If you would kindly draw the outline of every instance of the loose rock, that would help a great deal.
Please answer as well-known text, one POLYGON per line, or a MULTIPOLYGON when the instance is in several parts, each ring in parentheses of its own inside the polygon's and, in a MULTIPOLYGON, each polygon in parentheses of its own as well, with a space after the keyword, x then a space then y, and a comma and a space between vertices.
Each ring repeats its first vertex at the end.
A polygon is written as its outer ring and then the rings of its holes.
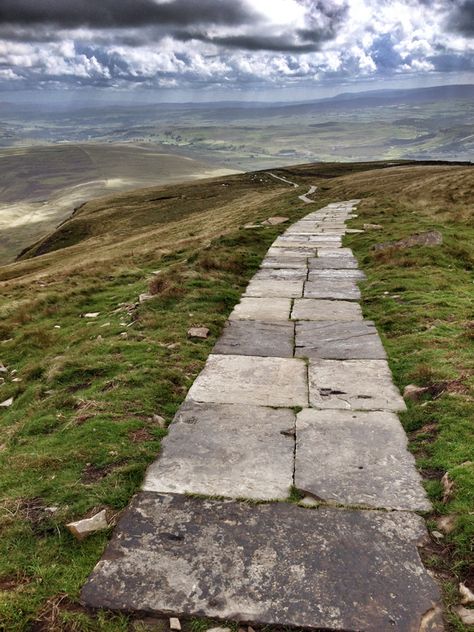
POLYGON ((153 295, 149 293, 141 293, 139 296, 139 303, 143 303, 152 299, 153 299, 153 295))
POLYGON ((175 617, 171 617, 169 621, 170 626, 170 630, 178 632, 181 631, 181 624, 179 619, 175 617))
POLYGON ((439 517, 436 521, 438 527, 440 531, 444 532, 445 534, 449 534, 454 531, 455 527, 456 527, 457 517, 456 515, 450 515, 444 516, 439 517))
POLYGON ((464 583, 460 583, 459 586, 459 590, 461 597, 461 603, 464 604, 470 604, 474 603, 474 594, 464 583))
POLYGON ((8 370, 0 361, 0 373, 7 373, 8 371, 8 370))
POLYGON ((1 403, 0 402, 0 407, 6 408, 11 406, 12 405, 14 401, 13 397, 11 397, 9 398, 1 403))
POLYGON ((379 224, 365 223, 362 227, 366 230, 379 230, 383 229, 383 226, 379 224))
POLYGON ((220 627, 214 627, 207 630, 207 632, 231 632, 231 629, 227 627, 222 627, 218 626, 220 627))
POLYGON ((405 387, 403 394, 403 398, 409 399, 413 401, 417 401, 421 399, 422 395, 429 391, 429 387, 420 387, 413 384, 410 384, 405 387))
POLYGON ((152 420, 159 428, 166 428, 166 422, 165 418, 159 415, 153 413, 152 420))
POLYGON ((107 529, 108 525, 106 515, 106 510, 102 510, 93 516, 89 518, 84 519, 66 524, 66 528, 80 541, 89 535, 101 530, 107 529))
POLYGON ((97 318, 100 314, 100 312, 89 312, 91 313, 86 313, 84 314, 84 318, 97 318))
POLYGON ((468 625, 474 625, 474 609, 468 609, 461 605, 454 607, 453 610, 460 618, 463 624, 468 625))
POLYGON ((435 246, 443 244, 443 236, 438 230, 434 230, 432 231, 428 231, 420 234, 416 234, 402 240, 373 245, 373 250, 378 251, 384 251, 392 248, 397 249, 404 249, 417 246, 435 246))
POLYGON ((275 217, 270 217, 262 222, 263 225, 276 225, 284 223, 290 220, 289 219, 288 217, 278 216, 273 216, 275 217))
POLYGON ((209 329, 205 327, 192 327, 187 332, 188 336, 192 338, 207 339, 209 334, 209 329))
POLYGON ((445 503, 449 501, 453 494, 454 488, 454 483, 450 478, 448 472, 446 472, 443 477, 442 476, 441 483, 442 483, 444 492, 443 497, 443 502, 445 503))

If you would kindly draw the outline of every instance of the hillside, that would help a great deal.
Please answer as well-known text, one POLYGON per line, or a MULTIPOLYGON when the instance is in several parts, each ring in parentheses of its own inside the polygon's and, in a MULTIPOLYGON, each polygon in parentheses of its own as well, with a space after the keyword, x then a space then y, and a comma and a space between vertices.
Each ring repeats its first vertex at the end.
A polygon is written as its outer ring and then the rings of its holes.
MULTIPOLYGON (((287 225, 245 228, 277 214, 293 221, 330 202, 361 197, 362 202, 350 228, 363 229, 365 223, 382 226, 346 238, 369 279, 362 286, 364 316, 375 321, 387 351, 394 377, 401 390, 410 382, 429 388, 421 400, 409 403, 402 419, 435 510, 427 519, 430 530, 440 532, 439 518, 448 515, 454 527, 422 550, 423 559, 444 586, 447 629, 456 632, 466 629, 449 609, 457 600, 457 584, 463 580, 474 590, 472 543, 474 524, 472 509, 474 482, 471 415, 474 392, 472 278, 474 267, 474 225, 473 220, 474 168, 463 164, 392 163, 306 164, 271 171, 300 185, 298 190, 262 171, 127 192, 84 204, 58 228, 25 250, 19 261, 0 268, 0 367, 4 366, 0 403, 14 398, 11 406, 0 408, 0 530, 0 627, 10 630, 129 630, 133 623, 124 616, 87 613, 78 602, 79 589, 102 552, 108 536, 99 534, 79 544, 63 525, 105 507, 112 523, 141 483, 146 466, 155 458, 166 430, 157 415, 170 422, 219 335, 227 317, 272 241, 287 225), (371 246, 435 228, 443 234, 443 245, 374 251, 371 246), (188 328, 201 325, 211 329, 208 340, 189 339, 188 328), (316 184, 315 204, 306 205, 297 197, 316 184), (447 472, 454 488, 443 501, 442 476, 447 472), (150 292, 154 297, 139 304, 139 294, 150 292)), ((185 632, 206 629, 198 622, 186 623, 185 632)))

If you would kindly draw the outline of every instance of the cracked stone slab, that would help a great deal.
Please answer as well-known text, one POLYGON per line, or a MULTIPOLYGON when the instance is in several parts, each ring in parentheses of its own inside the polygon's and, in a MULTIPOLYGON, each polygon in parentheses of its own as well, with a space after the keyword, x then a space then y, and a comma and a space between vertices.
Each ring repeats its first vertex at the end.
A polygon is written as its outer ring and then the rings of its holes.
POLYGON ((296 321, 296 342, 295 357, 302 357, 344 360, 349 359, 386 359, 386 355, 373 321, 351 321, 330 323, 326 322, 296 321))
POLYGON ((359 289, 354 281, 347 279, 335 279, 323 277, 322 278, 305 282, 304 287, 304 292, 303 297, 308 298, 323 299, 360 300, 361 294, 359 289))
POLYGON ((229 317, 229 320, 252 320, 275 321, 288 321, 291 308, 291 299, 287 298, 265 298, 243 297, 240 302, 235 306, 233 311, 229 317))
POLYGON ((227 354, 253 356, 278 357, 293 357, 294 345, 294 324, 290 322, 266 322, 255 320, 247 320, 241 321, 233 320, 228 322, 214 348, 212 354, 227 354))
POLYGON ((249 297, 267 297, 271 298, 276 297, 283 297, 290 298, 301 297, 303 293, 303 287, 304 281, 300 280, 260 279, 250 281, 245 291, 244 296, 249 297))
POLYGON ((421 478, 416 469, 413 455, 407 451, 407 437, 396 415, 387 411, 351 411, 306 409, 297 414, 297 434, 295 470, 295 486, 301 491, 323 500, 342 504, 409 511, 429 511, 431 506, 421 483, 421 478))
POLYGON ((252 280, 265 280, 269 279, 286 280, 306 280, 307 275, 307 271, 306 267, 297 269, 293 268, 280 268, 276 270, 274 269, 261 269, 253 276, 252 280))
POLYGON ((269 249, 267 252, 267 258, 276 258, 288 257, 293 259, 298 256, 301 260, 305 260, 309 257, 315 257, 317 250, 316 246, 297 247, 293 247, 283 246, 279 247, 274 244, 269 249))
POLYGON ((188 399, 200 402, 245 404, 280 407, 308 406, 307 379, 307 371, 305 362, 301 359, 291 358, 272 358, 232 355, 220 355, 210 354, 204 368, 194 382, 188 393, 188 399))
MULTIPOLYGON (((416 547, 426 536, 422 518, 406 512, 342 511, 333 508, 307 509, 286 503, 252 504, 140 492, 121 518, 110 543, 82 591, 82 599, 88 607, 156 614, 178 613, 184 617, 207 617, 224 621, 231 620, 263 627, 269 625, 356 632, 419 632, 425 617, 438 607, 440 597, 437 585, 422 565, 416 547)), ((441 632, 442 628, 434 624, 429 632, 441 632)))
POLYGON ((229 404, 203 404, 186 401, 177 414, 163 442, 159 457, 148 469, 142 489, 146 491, 180 493, 187 493, 267 500, 287 498, 293 481, 294 438, 286 433, 295 426, 295 415, 293 410, 229 404))
POLYGON ((296 257, 285 256, 283 257, 266 257, 262 262, 260 269, 278 269, 283 268, 287 269, 292 268, 294 269, 307 271, 307 257, 305 254, 304 256, 296 257))
POLYGON ((313 269, 309 271, 308 278, 309 281, 320 281, 321 279, 348 280, 366 280, 366 275, 361 270, 355 269, 325 269, 315 270, 313 269))
POLYGON ((357 260, 353 257, 343 257, 339 258, 333 257, 323 257, 319 258, 308 258, 308 266, 310 270, 319 270, 342 269, 355 269, 359 266, 357 260))
POLYGON ((318 250, 318 257, 337 258, 350 258, 350 259, 354 258, 352 250, 348 248, 339 248, 323 247, 319 247, 318 250))
POLYGON ((363 319, 361 307, 358 303, 350 301, 310 299, 303 298, 301 299, 295 299, 291 315, 292 320, 327 321, 355 321, 363 319))
POLYGON ((386 360, 331 360, 315 359, 310 361, 309 372, 310 404, 317 408, 328 409, 405 411, 406 407, 405 403, 398 390, 393 383, 390 369, 386 360))

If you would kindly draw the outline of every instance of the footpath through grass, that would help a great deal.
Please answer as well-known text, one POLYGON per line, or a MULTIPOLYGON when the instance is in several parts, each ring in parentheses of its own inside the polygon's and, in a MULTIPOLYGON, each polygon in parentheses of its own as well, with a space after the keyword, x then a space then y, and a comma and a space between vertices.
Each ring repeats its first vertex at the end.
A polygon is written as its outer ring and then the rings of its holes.
POLYGON ((432 542, 423 551, 424 562, 433 571, 443 586, 449 630, 458 632, 468 630, 449 609, 459 602, 458 585, 461 581, 474 589, 474 276, 474 235, 473 212, 461 204, 438 204, 435 200, 432 207, 420 208, 415 202, 389 196, 366 200, 360 205, 359 216, 350 226, 360 228, 365 223, 382 224, 383 230, 370 230, 345 240, 353 249, 369 279, 362 286, 364 316, 375 321, 382 338, 396 382, 401 392, 408 383, 430 388, 418 401, 407 401, 408 409, 401 417, 434 508, 428 519, 432 542), (432 247, 414 247, 402 250, 395 248, 376 253, 371 248, 374 244, 404 238, 415 233, 433 229, 439 230, 443 234, 444 244, 432 247), (446 473, 453 484, 452 491, 447 494, 441 480, 446 473), (450 533, 444 532, 439 519, 444 516, 450 517, 450 533))

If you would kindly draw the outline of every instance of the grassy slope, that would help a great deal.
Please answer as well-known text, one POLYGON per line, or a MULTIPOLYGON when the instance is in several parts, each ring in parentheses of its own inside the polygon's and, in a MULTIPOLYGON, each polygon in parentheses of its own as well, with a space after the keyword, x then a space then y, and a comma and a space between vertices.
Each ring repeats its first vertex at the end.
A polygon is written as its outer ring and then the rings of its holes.
MULTIPOLYGON (((287 187, 262 174, 248 174, 188 185, 146 190, 86 204, 65 227, 59 231, 34 247, 50 253, 0 269, 1 296, 0 359, 23 380, 15 383, 10 373, 0 391, 0 401, 14 395, 14 406, 1 412, 0 482, 0 619, 8 629, 127 630, 127 619, 104 614, 94 619, 76 605, 79 588, 103 549, 107 537, 101 534, 77 544, 64 528, 65 522, 105 506, 111 516, 122 509, 140 483, 145 467, 157 454, 163 431, 151 420, 154 412, 170 420, 204 362, 227 316, 271 242, 282 228, 243 230, 243 223, 282 213, 295 220, 309 211, 287 187), (159 268, 156 298, 134 309, 130 307, 159 268), (189 326, 202 324, 211 328, 210 340, 197 342, 186 339, 189 326), (100 311, 98 319, 81 318, 82 313, 100 311)), ((447 603, 452 597, 452 577, 468 579, 473 557, 468 545, 474 531, 470 507, 474 485, 470 448, 469 410, 472 406, 472 267, 474 263, 472 214, 468 206, 474 187, 474 170, 458 167, 402 167, 366 171, 375 165, 318 165, 290 168, 285 173, 302 184, 318 182, 321 204, 340 199, 364 197, 355 227, 367 221, 382 223, 385 229, 348 238, 369 277, 363 291, 365 313, 379 325, 398 385, 458 380, 438 396, 411 406, 404 419, 437 512, 460 515, 454 533, 426 550, 427 561, 445 579, 447 603), (425 226, 442 230, 445 245, 376 255, 369 250, 373 242, 403 237, 425 226), (441 503, 440 477, 447 470, 455 482, 455 494, 448 504, 441 503)), ((451 630, 464 629, 451 615, 451 630)))

